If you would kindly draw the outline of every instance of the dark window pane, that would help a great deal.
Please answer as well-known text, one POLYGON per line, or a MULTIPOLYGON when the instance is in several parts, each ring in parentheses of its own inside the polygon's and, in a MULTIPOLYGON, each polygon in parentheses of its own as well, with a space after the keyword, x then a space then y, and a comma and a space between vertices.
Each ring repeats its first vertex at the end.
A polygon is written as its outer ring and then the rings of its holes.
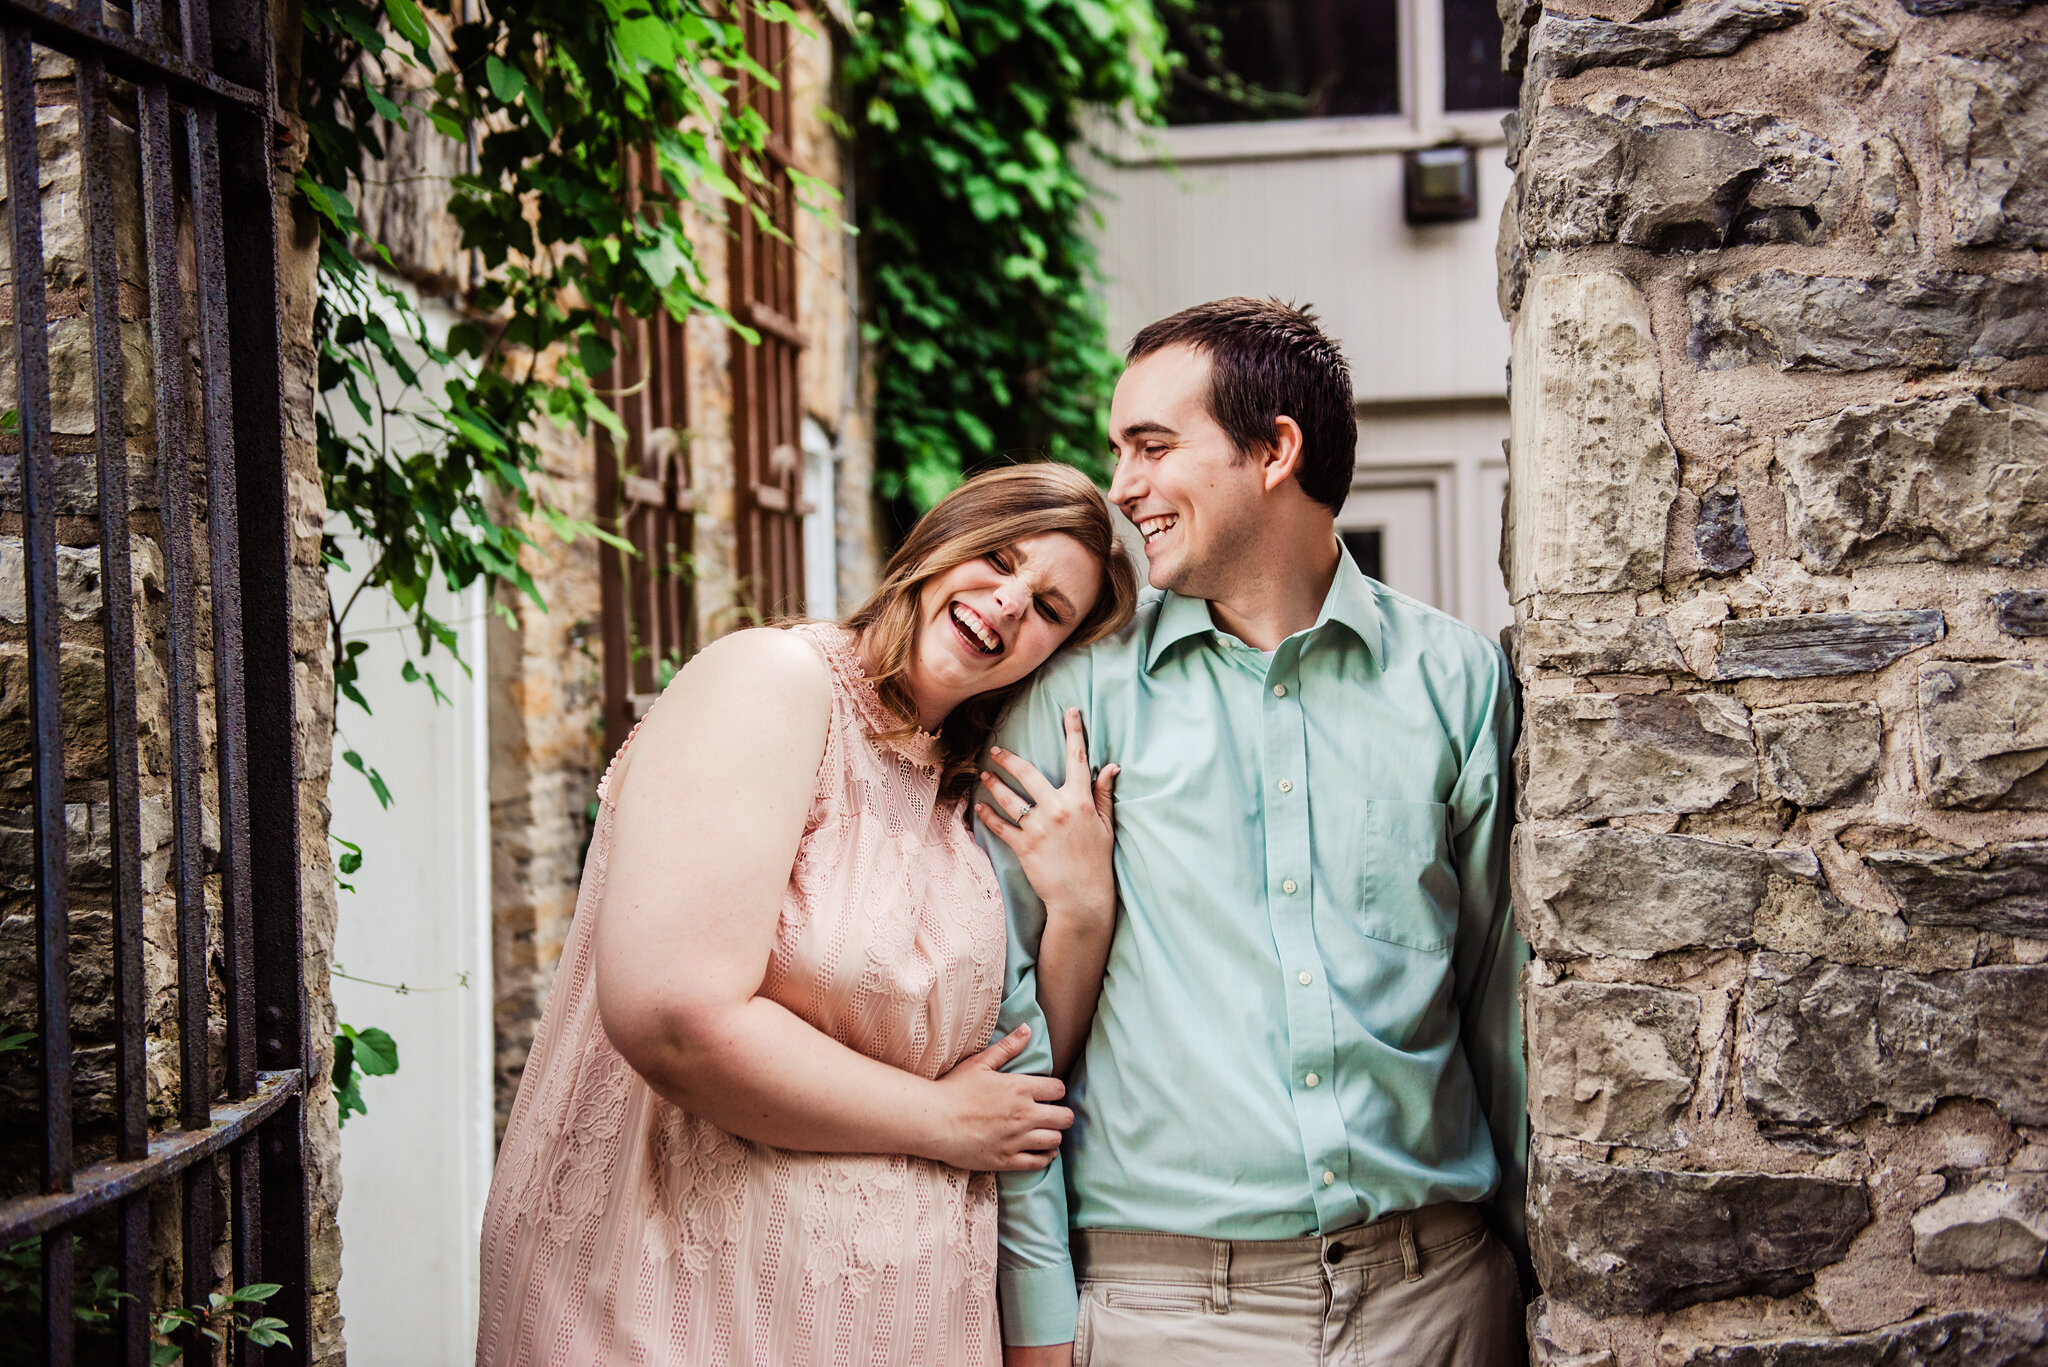
POLYGON ((1516 83, 1501 72, 1502 27, 1494 0, 1442 0, 1445 77, 1445 108, 1449 111, 1508 109, 1518 102, 1516 83))
POLYGON ((1183 57, 1167 99, 1169 123, 1190 124, 1400 113, 1398 0, 1165 0, 1161 8, 1168 25, 1170 46, 1183 57))
POLYGON ((1340 532, 1340 539, 1365 575, 1374 579, 1382 579, 1382 529, 1373 529, 1340 532))

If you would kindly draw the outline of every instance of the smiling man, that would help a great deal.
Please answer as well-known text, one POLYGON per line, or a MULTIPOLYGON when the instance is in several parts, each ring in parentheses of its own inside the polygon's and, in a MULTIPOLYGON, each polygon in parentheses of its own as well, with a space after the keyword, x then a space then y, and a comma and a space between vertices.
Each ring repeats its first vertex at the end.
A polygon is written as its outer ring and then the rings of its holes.
POLYGON ((1483 635, 1364 576, 1341 549, 1333 522, 1350 486, 1357 434, 1348 365, 1305 309, 1232 298, 1186 310, 1139 332, 1112 402, 1113 501, 1142 533, 1151 588, 1127 632, 1054 662, 1013 709, 996 740, 1044 768, 1061 757, 1065 709, 1082 709, 1094 765, 1116 764, 1116 925, 1067 929, 1097 936, 1107 964, 1092 1023, 1041 1012, 1034 967, 1047 915, 1003 843, 988 839, 1012 922, 1004 1029, 1033 1024, 1032 1048, 1014 1066, 1039 1072, 1075 1056, 1067 1096, 1076 1118, 1059 1164, 1003 1179, 1000 1285, 1007 1363, 1258 1367, 1345 1362, 1384 1367, 1490 1367, 1522 1361, 1521 1300, 1513 1259, 1488 1224, 1519 1240, 1525 1131, 1515 983, 1526 953, 1511 924, 1505 883, 1514 705, 1505 658, 1483 635))

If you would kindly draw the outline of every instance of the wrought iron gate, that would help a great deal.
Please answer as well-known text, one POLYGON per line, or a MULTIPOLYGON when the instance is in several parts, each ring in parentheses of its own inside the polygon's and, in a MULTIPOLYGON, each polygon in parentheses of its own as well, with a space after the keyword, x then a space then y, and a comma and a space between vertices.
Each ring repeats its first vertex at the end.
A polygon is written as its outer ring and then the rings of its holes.
POLYGON ((310 1055, 303 995, 290 578, 272 150, 278 125, 269 4, 258 0, 136 0, 118 28, 100 0, 0 0, 0 53, 17 421, 0 446, 0 531, 22 535, 33 776, 27 796, 0 796, 31 831, 38 958, 39 1180, 0 1204, 0 1246, 40 1235, 44 1361, 73 1362, 77 1231, 113 1248, 120 1288, 115 1357, 132 1365, 149 1361, 151 1195, 177 1189, 184 1303, 205 1303, 223 1243, 237 1284, 280 1283, 264 1310, 285 1320, 292 1350, 236 1347, 239 1362, 308 1360, 310 1305, 302 1110, 310 1055), (63 240, 84 240, 83 289, 47 291, 41 133, 80 169, 82 223, 58 223, 63 240), (175 941, 175 1010, 152 1022, 145 972, 145 917, 154 896, 175 941), (92 643, 61 596, 60 552, 71 567, 97 546, 100 630, 92 643), (152 1128, 148 1050, 152 1032, 175 1041, 175 1126, 152 1128), (150 381, 124 374, 123 329, 147 327, 150 381), (104 701, 103 759, 95 719, 65 715, 83 696, 104 701), (102 694, 73 673, 103 650, 102 694), (75 1068, 90 1067, 106 1089, 74 1094, 75 1068), (217 1170, 226 1174, 225 1228, 216 1234, 217 1170), (118 250, 139 214, 140 262, 118 250), (49 129, 74 118, 75 152, 49 129), (162 859, 143 844, 145 807, 162 859), (141 273, 147 285, 122 287, 121 270, 141 273), (67 774, 67 749, 88 758, 67 774))

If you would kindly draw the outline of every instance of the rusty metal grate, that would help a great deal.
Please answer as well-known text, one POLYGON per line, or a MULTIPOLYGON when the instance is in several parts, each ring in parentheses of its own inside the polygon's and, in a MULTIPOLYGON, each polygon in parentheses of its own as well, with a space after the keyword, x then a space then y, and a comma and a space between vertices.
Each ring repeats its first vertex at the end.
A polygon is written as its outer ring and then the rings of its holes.
MULTIPOLYGON (((653 319, 621 318, 612 331, 618 355, 606 381, 628 437, 622 445, 600 430, 597 483, 599 522, 635 547, 630 557, 607 544, 600 549, 606 744, 614 752, 657 697, 666 680, 696 649, 693 543, 693 507, 686 431, 688 416, 684 326, 661 310, 653 319)), ((627 179, 637 197, 665 194, 651 153, 627 153, 627 179)))
POLYGON ((309 1278, 302 1112, 310 1054, 303 994, 289 544, 272 149, 277 123, 270 6, 257 0, 134 0, 132 12, 103 9, 101 1, 0 0, 0 135, 4 133, 18 422, 5 453, 18 472, 27 626, 42 1158, 39 1189, 0 1203, 0 1245, 41 1236, 43 1361, 74 1361, 75 1232, 88 1221, 111 1223, 122 1300, 115 1328, 119 1361, 149 1361, 151 1193, 179 1190, 184 1303, 202 1303, 216 1289, 216 1167, 227 1173, 225 1241, 235 1284, 281 1283, 265 1310, 287 1322, 291 1351, 237 1345, 238 1362, 308 1360, 309 1278), (169 812, 167 884, 174 897, 177 1125, 153 1130, 148 1107, 142 810, 146 798, 169 812), (103 780, 66 772, 64 638, 58 547, 97 544, 106 745, 103 780), (46 298, 38 104, 73 103, 79 132, 86 287, 76 298, 46 298), (112 1007, 111 1136, 89 1132, 83 1167, 74 1106, 73 947, 105 958, 112 1007), (145 720, 161 767, 147 771, 138 731, 138 650, 154 661, 158 631, 147 622, 138 643, 132 550, 148 539, 160 548, 161 689, 145 720), (66 808, 104 803, 110 838, 103 901, 72 885, 66 808), (147 321, 154 427, 129 435, 123 321, 147 321), (90 378, 67 370, 52 394, 51 322, 78 316, 89 333, 90 378), (124 299, 117 267, 117 231, 139 212, 146 289, 124 299), (53 407, 82 404, 89 386, 90 436, 53 432, 53 407), (139 172, 131 182, 109 148, 115 129, 139 147, 139 172), (213 764, 207 765, 200 670, 210 656, 213 764), (131 461, 153 457, 155 480, 131 483, 131 461), (110 945, 84 933, 104 914, 110 945), (96 471, 89 488, 64 476, 96 471))
MULTIPOLYGON (((759 112, 769 130, 762 164, 767 184, 741 178, 751 203, 733 206, 730 272, 734 316, 760 333, 757 346, 734 339, 731 374, 733 388, 736 545, 742 604, 764 619, 803 611, 802 496, 803 471, 799 361, 805 342, 797 323, 796 190, 787 172, 792 167, 790 95, 787 80, 774 87, 746 72, 737 72, 734 100, 759 112), (757 206, 775 231, 765 231, 752 210, 757 206)), ((789 64, 790 28, 749 8, 744 19, 748 49, 761 68, 782 78, 789 64)))

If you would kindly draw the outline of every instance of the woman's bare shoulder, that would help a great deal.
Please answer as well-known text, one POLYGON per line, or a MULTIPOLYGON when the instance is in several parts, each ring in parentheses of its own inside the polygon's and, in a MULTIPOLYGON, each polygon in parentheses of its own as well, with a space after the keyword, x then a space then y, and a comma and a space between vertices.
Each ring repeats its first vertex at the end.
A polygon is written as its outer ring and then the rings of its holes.
POLYGON ((658 747, 692 733, 709 740, 722 732, 728 741, 779 733, 817 734, 820 746, 832 699, 831 669, 816 648, 792 631, 774 628, 753 628, 727 635, 701 649, 684 667, 649 712, 641 741, 658 747))

